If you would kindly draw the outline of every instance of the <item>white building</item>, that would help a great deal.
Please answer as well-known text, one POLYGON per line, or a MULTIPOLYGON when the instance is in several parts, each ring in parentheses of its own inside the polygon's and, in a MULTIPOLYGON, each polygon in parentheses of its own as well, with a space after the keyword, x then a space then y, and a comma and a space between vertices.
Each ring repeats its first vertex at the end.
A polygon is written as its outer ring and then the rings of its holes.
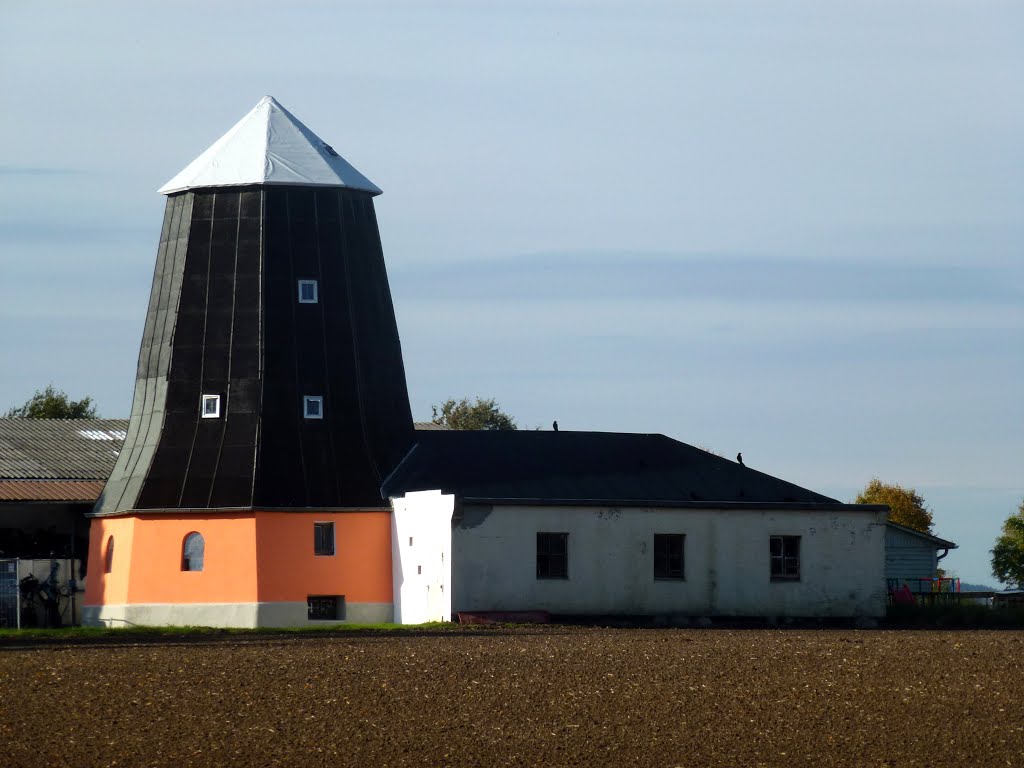
POLYGON ((471 612, 544 610, 556 615, 659 615, 761 617, 878 617, 886 607, 885 551, 887 507, 844 504, 661 435, 575 432, 417 432, 417 445, 386 481, 383 491, 393 499, 396 620, 414 620, 446 610, 471 612), (417 521, 426 545, 445 553, 443 569, 439 558, 416 550, 411 521, 417 521))

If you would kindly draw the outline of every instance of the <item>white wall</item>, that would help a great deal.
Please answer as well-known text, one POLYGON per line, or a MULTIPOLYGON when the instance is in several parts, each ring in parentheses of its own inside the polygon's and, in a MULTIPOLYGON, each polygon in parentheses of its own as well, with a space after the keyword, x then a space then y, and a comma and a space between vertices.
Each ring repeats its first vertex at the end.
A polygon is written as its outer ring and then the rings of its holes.
POLYGON ((403 497, 392 499, 392 544, 394 619, 396 623, 415 624, 431 621, 449 621, 452 613, 451 588, 452 568, 451 545, 451 523, 455 497, 436 491, 412 492, 403 497))
POLYGON ((520 506, 473 507, 466 504, 452 531, 453 578, 452 599, 454 610, 544 610, 565 614, 605 614, 721 616, 882 616, 885 610, 885 514, 865 511, 778 511, 520 506), (536 577, 536 532, 568 532, 568 580, 541 580, 536 577), (653 579, 653 537, 655 533, 685 533, 685 581, 666 581, 653 579), (769 537, 773 535, 801 535, 801 578, 795 582, 770 581, 769 537))

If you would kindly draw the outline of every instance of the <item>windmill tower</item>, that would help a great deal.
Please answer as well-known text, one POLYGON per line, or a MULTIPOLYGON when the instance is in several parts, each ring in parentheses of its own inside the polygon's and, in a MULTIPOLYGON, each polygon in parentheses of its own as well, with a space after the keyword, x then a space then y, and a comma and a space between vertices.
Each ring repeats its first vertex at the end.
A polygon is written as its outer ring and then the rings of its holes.
POLYGON ((319 620, 389 621, 391 609, 390 504, 380 496, 381 482, 411 447, 413 429, 401 351, 373 203, 380 190, 269 95, 222 137, 161 189, 167 200, 139 359, 128 436, 110 479, 93 512, 86 614, 91 621, 123 620, 154 624, 292 625, 319 620))

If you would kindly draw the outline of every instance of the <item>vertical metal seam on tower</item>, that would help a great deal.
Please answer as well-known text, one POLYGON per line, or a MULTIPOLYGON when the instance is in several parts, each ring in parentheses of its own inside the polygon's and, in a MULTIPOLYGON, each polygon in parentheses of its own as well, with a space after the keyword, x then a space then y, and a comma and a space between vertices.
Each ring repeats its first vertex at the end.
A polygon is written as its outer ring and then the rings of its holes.
POLYGON ((223 423, 220 442, 214 464, 211 482, 207 496, 207 508, 211 505, 218 477, 218 473, 228 429, 228 420, 230 416, 229 405, 231 401, 231 377, 235 323, 235 314, 238 274, 238 261, 241 215, 241 195, 245 193, 240 192, 236 216, 236 222, 234 248, 234 258, 232 274, 232 292, 231 315, 227 352, 227 359, 226 380, 224 394, 224 402, 221 412, 223 423))
MULTIPOLYGON (((324 415, 330 419, 325 426, 330 455, 330 465, 336 497, 339 501, 342 497, 340 478, 337 469, 340 465, 339 458, 335 449, 333 423, 334 417, 331 390, 331 374, 327 340, 328 328, 327 315, 325 305, 326 296, 320 289, 324 284, 318 198, 318 192, 313 190, 313 201, 314 225, 317 264, 318 308, 321 319, 320 324, 324 363, 324 404, 332 408, 332 412, 324 415)), ((335 197, 340 193, 334 192, 335 197)))
POLYGON ((257 289, 258 301, 257 340, 258 359, 257 366, 258 395, 254 435, 252 470, 249 499, 254 507, 257 501, 257 479, 259 475, 262 458, 260 450, 261 442, 264 385, 265 387, 264 370, 265 341, 263 335, 265 306, 263 291, 265 247, 264 223, 265 219, 265 187, 259 185, 260 216, 259 220, 258 273, 257 289))
MULTIPOLYGON (((309 480, 305 457, 304 443, 305 429, 305 402, 301 387, 298 345, 294 341, 297 334, 296 303, 294 298, 287 303, 290 309, 292 337, 293 341, 291 345, 294 368, 295 397, 299 401, 289 404, 298 439, 297 441, 302 475, 302 487, 304 495, 304 506, 309 504, 309 480)), ((296 279, 292 233, 292 224, 290 188, 284 187, 287 252, 290 281, 288 288, 289 296, 293 287, 297 285, 296 279)), ((323 403, 321 403, 321 415, 323 415, 323 403)))
MULTIPOLYGON (((198 379, 200 392, 202 392, 205 370, 206 345, 207 341, 206 336, 209 317, 210 283, 210 277, 212 257, 213 239, 217 192, 211 193, 210 233, 206 251, 206 280, 204 285, 205 297, 205 306, 203 318, 202 349, 202 354, 200 358, 199 375, 198 379)), ((182 477, 178 500, 178 508, 183 506, 185 490, 188 484, 192 460, 201 423, 201 418, 194 420, 192 441, 182 477)))

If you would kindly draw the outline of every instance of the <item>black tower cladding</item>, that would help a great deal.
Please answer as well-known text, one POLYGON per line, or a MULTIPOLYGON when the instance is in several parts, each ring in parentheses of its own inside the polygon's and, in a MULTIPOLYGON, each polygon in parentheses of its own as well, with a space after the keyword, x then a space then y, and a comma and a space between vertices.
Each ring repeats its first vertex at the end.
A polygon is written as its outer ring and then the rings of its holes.
POLYGON ((381 482, 412 445, 413 428, 400 345, 372 198, 381 191, 273 99, 268 97, 162 190, 168 197, 137 371, 136 386, 127 439, 94 514, 107 515, 136 510, 317 508, 372 509, 388 506, 380 492, 381 482))

